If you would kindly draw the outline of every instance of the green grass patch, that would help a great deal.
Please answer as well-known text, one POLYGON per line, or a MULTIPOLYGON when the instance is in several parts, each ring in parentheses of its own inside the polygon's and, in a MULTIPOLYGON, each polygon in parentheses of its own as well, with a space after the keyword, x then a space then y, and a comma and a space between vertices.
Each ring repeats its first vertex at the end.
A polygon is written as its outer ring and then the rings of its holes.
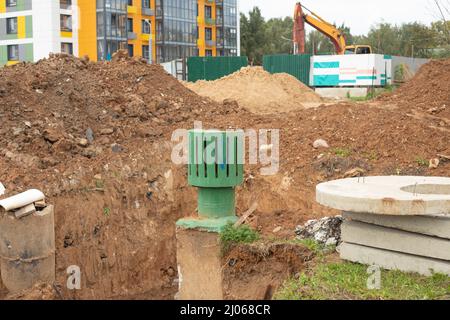
POLYGON ((368 266, 364 265, 347 262, 337 263, 319 264, 310 271, 305 273, 301 273, 298 278, 287 280, 274 296, 275 299, 284 300, 326 300, 347 299, 370 300, 412 300, 435 299, 450 299, 450 277, 439 274, 435 274, 431 277, 426 277, 416 274, 412 274, 396 271, 381 270, 381 284, 380 289, 368 289, 367 282, 370 276, 367 272, 368 266))
POLYGON ((221 231, 219 236, 223 251, 227 251, 232 245, 242 243, 252 243, 260 239, 260 236, 258 232, 252 229, 246 225, 242 225, 238 227, 234 227, 233 224, 229 224, 224 227, 225 228, 221 231))
POLYGON ((350 156, 352 152, 350 149, 344 148, 335 148, 331 151, 336 155, 343 158, 346 158, 350 156))
POLYGON ((416 157, 416 163, 420 166, 428 166, 429 164, 429 162, 425 159, 422 157, 416 157))

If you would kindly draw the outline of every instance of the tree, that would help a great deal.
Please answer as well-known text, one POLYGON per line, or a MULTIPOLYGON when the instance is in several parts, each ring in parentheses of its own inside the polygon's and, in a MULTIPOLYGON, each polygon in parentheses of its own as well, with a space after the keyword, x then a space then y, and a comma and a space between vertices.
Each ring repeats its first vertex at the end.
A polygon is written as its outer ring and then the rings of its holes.
POLYGON ((258 7, 254 7, 249 13, 249 17, 248 17, 241 13, 241 49, 242 53, 248 57, 251 63, 259 65, 262 63, 262 59, 266 45, 267 36, 266 27, 266 23, 263 17, 262 17, 260 9, 258 7))

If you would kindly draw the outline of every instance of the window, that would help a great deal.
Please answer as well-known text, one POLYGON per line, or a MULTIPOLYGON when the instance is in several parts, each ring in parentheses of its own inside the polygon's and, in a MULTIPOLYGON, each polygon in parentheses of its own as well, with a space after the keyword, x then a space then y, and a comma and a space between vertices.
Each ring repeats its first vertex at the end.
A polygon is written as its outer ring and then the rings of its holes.
POLYGON ((151 32, 151 23, 147 20, 142 20, 142 33, 145 34, 150 34, 151 32))
POLYGON ((133 20, 132 18, 128 18, 127 21, 127 28, 128 32, 133 32, 133 20))
POLYGON ((210 41, 212 40, 212 29, 210 28, 205 28, 205 40, 210 41))
POLYGON ((132 44, 128 44, 128 55, 131 57, 135 56, 134 55, 134 46, 132 44))
POLYGON ((206 50, 205 53, 206 56, 209 57, 213 56, 213 51, 211 50, 206 50))
POLYGON ((212 7, 210 6, 205 6, 205 18, 211 19, 212 17, 212 7))
POLYGON ((143 58, 147 60, 148 62, 150 59, 150 53, 149 46, 147 45, 143 45, 142 48, 142 54, 143 58))
POLYGON ((150 8, 150 0, 142 0, 142 8, 150 8))
POLYGON ((68 54, 73 55, 73 44, 71 43, 61 43, 61 52, 64 53, 68 54))
POLYGON ((18 30, 17 21, 17 17, 13 17, 15 18, 7 18, 7 34, 17 34, 18 30))
POLYGON ((60 0, 60 8, 63 9, 70 9, 70 8, 72 4, 72 0, 60 0))
POLYGON ((60 15, 60 27, 62 31, 72 31, 72 16, 68 15, 60 15))
POLYGON ((12 7, 17 6, 17 0, 6 0, 6 7, 12 7))
POLYGON ((7 48, 8 61, 18 61, 19 59, 19 46, 17 45, 8 45, 7 48))
POLYGON ((128 4, 129 6, 133 6, 133 0, 128 0, 128 4))

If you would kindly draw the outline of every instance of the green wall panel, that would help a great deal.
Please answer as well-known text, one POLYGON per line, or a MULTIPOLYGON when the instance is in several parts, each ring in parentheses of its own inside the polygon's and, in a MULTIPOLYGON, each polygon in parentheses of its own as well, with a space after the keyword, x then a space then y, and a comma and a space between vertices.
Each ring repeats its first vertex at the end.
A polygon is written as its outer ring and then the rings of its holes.
POLYGON ((307 54, 297 55, 285 55, 267 55, 263 57, 263 66, 266 71, 273 74, 276 73, 287 73, 295 77, 300 81, 309 86, 310 78, 310 65, 311 55, 307 54))
POLYGON ((7 62, 7 46, 0 46, 0 66, 2 66, 6 64, 7 62))
POLYGON ((218 79, 235 72, 239 70, 243 67, 248 66, 248 57, 190 57, 187 62, 188 66, 188 81, 193 82, 200 80, 207 80, 209 81, 218 79))

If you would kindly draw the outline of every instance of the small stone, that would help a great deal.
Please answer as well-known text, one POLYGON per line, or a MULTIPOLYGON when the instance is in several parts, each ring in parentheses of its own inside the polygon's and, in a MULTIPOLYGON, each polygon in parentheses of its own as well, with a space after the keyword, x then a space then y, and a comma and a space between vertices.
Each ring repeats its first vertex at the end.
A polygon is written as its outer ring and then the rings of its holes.
POLYGON ((6 190, 2 183, 0 181, 0 196, 4 195, 5 194, 5 190, 6 190))
POLYGON ((429 167, 430 169, 434 169, 438 168, 440 161, 438 158, 433 158, 435 159, 430 159, 429 163, 429 167))
POLYGON ((27 121, 24 122, 25 126, 28 126, 26 127, 31 128, 32 124, 31 126, 31 122, 27 121))
POLYGON ((357 177, 363 176, 365 172, 365 170, 361 168, 354 168, 344 173, 344 178, 357 177))
POLYGON ((102 175, 100 174, 96 174, 94 177, 94 179, 98 180, 102 180, 102 175))
POLYGON ((100 132, 101 135, 109 135, 114 133, 114 129, 110 128, 106 128, 108 129, 102 129, 100 132))
POLYGON ((86 131, 86 137, 90 144, 92 144, 93 140, 94 140, 94 136, 93 131, 91 128, 88 128, 86 131))
POLYGON ((321 139, 318 139, 314 141, 313 146, 315 149, 322 148, 329 148, 329 146, 327 142, 325 140, 321 139))
POLYGON ((273 233, 277 233, 281 231, 283 229, 281 228, 283 227, 280 226, 276 227, 273 231, 273 233))
POLYGON ((87 147, 89 145, 89 141, 87 139, 83 138, 82 138, 78 140, 78 145, 82 147, 87 147))
POLYGON ((34 204, 30 204, 26 206, 21 208, 14 212, 16 218, 19 219, 23 217, 27 216, 35 212, 36 212, 36 208, 35 208, 34 204))

